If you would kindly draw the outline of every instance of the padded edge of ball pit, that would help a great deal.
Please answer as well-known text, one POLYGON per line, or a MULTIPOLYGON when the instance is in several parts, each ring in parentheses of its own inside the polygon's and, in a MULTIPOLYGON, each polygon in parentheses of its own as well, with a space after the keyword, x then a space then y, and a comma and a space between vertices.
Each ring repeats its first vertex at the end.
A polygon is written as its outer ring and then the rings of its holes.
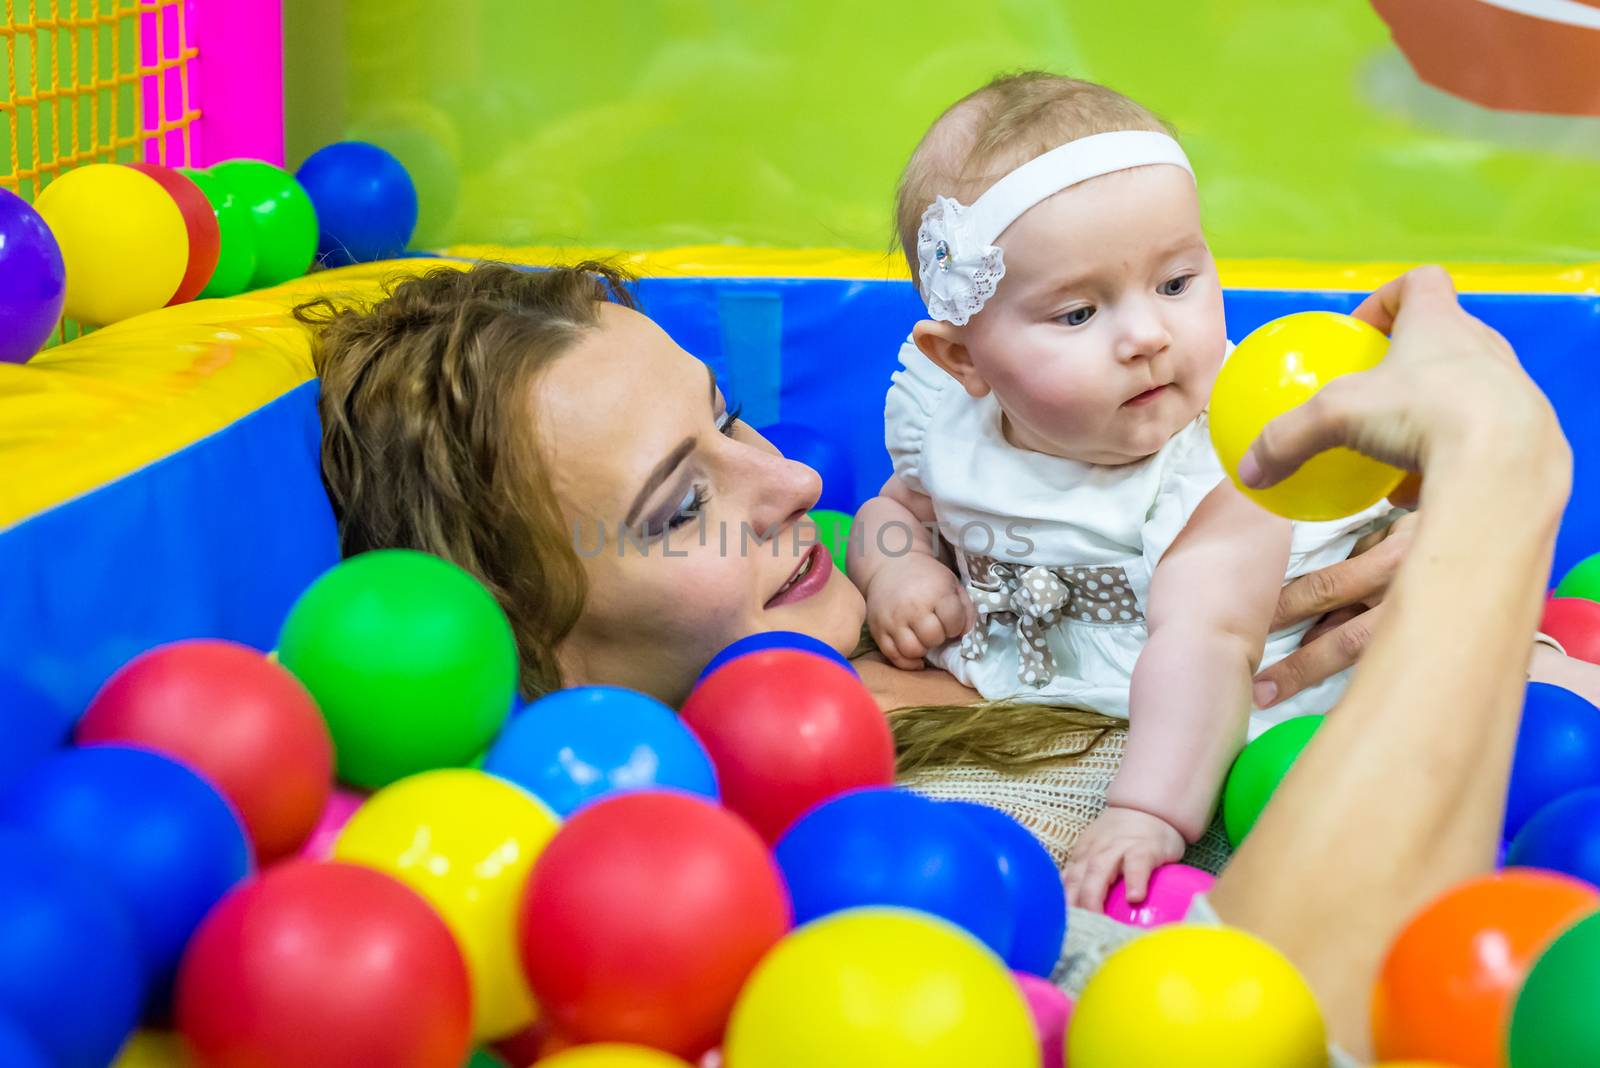
MULTIPOLYGON (((119 663, 152 644, 193 636, 224 637, 267 648, 293 596, 336 557, 331 517, 318 477, 316 399, 307 335, 287 314, 294 303, 320 293, 373 297, 381 279, 488 254, 526 266, 594 257, 597 251, 459 247, 448 254, 333 270, 243 297, 161 309, 48 351, 26 366, 0 365, 0 663, 76 711, 119 663)), ((890 473, 881 430, 883 396, 901 341, 922 310, 898 260, 878 254, 702 248, 614 257, 646 277, 637 288, 644 307, 679 343, 711 364, 740 401, 739 360, 780 358, 779 417, 833 435, 854 471, 853 500, 869 497, 890 473), (752 332, 756 351, 734 352, 751 342, 728 325, 753 307, 772 320, 752 332)), ((1461 288, 1544 290, 1468 295, 1466 305, 1505 332, 1554 401, 1577 456, 1575 491, 1555 554, 1558 573, 1600 544, 1600 421, 1591 418, 1595 389, 1591 363, 1600 347, 1600 267, 1463 269, 1461 288)), ((1237 338, 1270 318, 1298 309, 1350 310, 1360 291, 1402 270, 1402 265, 1225 265, 1229 335, 1237 338)))

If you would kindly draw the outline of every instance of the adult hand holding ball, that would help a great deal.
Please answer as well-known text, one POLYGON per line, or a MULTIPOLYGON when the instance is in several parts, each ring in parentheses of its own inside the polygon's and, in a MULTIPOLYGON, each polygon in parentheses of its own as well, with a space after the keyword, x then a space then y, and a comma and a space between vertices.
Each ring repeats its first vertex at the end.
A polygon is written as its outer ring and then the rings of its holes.
POLYGON ((1213 444, 1228 476, 1251 500, 1280 515, 1297 520, 1332 520, 1355 514, 1385 498, 1403 482, 1405 472, 1340 446, 1314 456, 1287 478, 1271 487, 1256 489, 1242 483, 1239 463, 1268 422, 1312 399, 1329 381, 1378 366, 1388 348, 1388 339, 1374 327, 1354 317, 1319 311, 1289 315, 1263 325, 1240 342, 1219 374, 1211 398, 1209 424, 1213 444))

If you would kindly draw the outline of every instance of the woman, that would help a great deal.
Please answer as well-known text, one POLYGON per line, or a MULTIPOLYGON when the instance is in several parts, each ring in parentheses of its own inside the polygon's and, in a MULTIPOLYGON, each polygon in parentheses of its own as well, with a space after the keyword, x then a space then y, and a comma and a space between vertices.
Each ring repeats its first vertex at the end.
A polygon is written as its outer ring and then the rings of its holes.
MULTIPOLYGON (((436 552, 475 572, 496 593, 514 625, 529 694, 583 682, 627 685, 678 703, 712 653, 739 636, 771 628, 806 631, 845 651, 857 642, 863 602, 811 540, 805 513, 820 493, 815 473, 780 456, 736 418, 706 368, 630 307, 619 276, 594 264, 575 269, 528 273, 490 266, 408 280, 372 310, 307 309, 306 318, 321 323, 325 473, 347 552, 398 545, 436 552)), ((1366 1048, 1366 1004, 1381 954, 1406 917, 1438 891, 1493 865, 1528 653, 1570 474, 1570 455, 1551 410, 1498 335, 1460 310, 1445 273, 1423 268, 1383 287, 1358 313, 1394 335, 1389 357, 1377 370, 1342 380, 1269 427, 1245 461, 1255 482, 1279 479, 1316 451, 1341 443, 1426 474, 1420 520, 1402 532, 1412 543, 1382 601, 1383 618, 1349 690, 1219 879, 1210 900, 1222 920, 1265 937, 1289 955, 1319 994, 1333 1037, 1358 1053, 1366 1048)), ((900 736, 925 788, 958 790, 961 770, 932 772, 929 756, 956 751, 1026 761, 1040 754, 1114 750, 1119 728, 1066 710, 959 710, 975 696, 939 672, 902 672, 869 655, 856 662, 882 707, 945 706, 898 713, 900 736)), ((1075 913, 1077 983, 1114 940, 1075 913)), ((1007 783, 1027 794, 1035 773, 1007 783)), ((1320 669, 1307 652, 1301 680, 1320 669)))

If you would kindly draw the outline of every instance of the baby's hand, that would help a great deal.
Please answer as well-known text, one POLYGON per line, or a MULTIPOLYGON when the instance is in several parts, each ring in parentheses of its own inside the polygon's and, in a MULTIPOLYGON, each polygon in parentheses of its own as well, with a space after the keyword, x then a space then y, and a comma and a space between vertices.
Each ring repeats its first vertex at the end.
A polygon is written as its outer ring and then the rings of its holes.
POLYGON ((886 658, 895 666, 907 670, 920 669, 929 650, 963 635, 975 621, 975 610, 955 574, 936 559, 923 553, 912 553, 885 563, 873 577, 866 592, 866 619, 871 635, 886 658))
POLYGON ((1181 859, 1186 849, 1184 837, 1163 819, 1139 810, 1108 805, 1094 823, 1084 830, 1073 847, 1066 870, 1069 904, 1097 912, 1102 911, 1107 894, 1120 875, 1124 879, 1127 898, 1131 904, 1140 904, 1147 894, 1150 875, 1158 866, 1181 859))

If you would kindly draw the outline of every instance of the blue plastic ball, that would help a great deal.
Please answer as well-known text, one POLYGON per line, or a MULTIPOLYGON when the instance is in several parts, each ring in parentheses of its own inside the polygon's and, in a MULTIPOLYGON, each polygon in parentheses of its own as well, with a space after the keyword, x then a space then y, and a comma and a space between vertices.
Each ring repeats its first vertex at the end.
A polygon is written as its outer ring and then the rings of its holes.
POLYGON ((967 930, 1004 958, 1009 953, 1014 931, 1006 890, 993 852, 971 821, 957 809, 897 788, 870 788, 841 795, 805 813, 777 842, 774 854, 789 886, 797 925, 849 908, 864 906, 896 906, 920 910, 944 918, 967 930))
POLYGON ((705 678, 725 663, 751 653, 774 648, 790 648, 817 655, 835 662, 857 675, 856 670, 847 657, 820 640, 799 632, 782 630, 752 634, 733 642, 717 653, 701 672, 697 682, 705 678))
POLYGON ((51 1068, 50 1063, 37 1045, 20 1027, 3 1016, 0 1016, 0 1065, 4 1065, 8 1068, 51 1068))
POLYGON ((1570 875, 1600 887, 1600 788, 1590 788, 1568 794, 1540 809, 1522 828, 1508 848, 1505 860, 1506 867, 1528 867, 1545 869, 1570 875))
POLYGON ((0 789, 63 745, 72 729, 73 717, 34 687, 6 672, 0 671, 0 760, 0 789))
POLYGON ((80 864, 121 900, 133 921, 157 1006, 166 1001, 170 982, 188 938, 212 905, 250 870, 250 847, 234 810, 207 781, 186 766, 156 753, 124 746, 95 746, 66 750, 42 762, 0 794, 0 824, 34 836, 80 864))
POLYGON ((1600 709, 1568 690, 1544 683, 1529 683, 1527 687, 1510 780, 1503 833, 1504 839, 1512 839, 1535 813, 1550 802, 1579 789, 1600 786, 1600 709))
POLYGON ((328 145, 312 154, 296 172, 296 177, 311 198, 319 224, 318 263, 332 267, 399 257, 404 253, 416 227, 419 207, 417 193, 410 175, 397 158, 382 148, 363 141, 347 141, 328 145))
POLYGON ((1013 935, 1006 961, 1012 969, 1048 978, 1060 958, 1065 938, 1068 913, 1064 883, 1053 857, 1033 833, 1002 811, 974 802, 958 801, 944 803, 972 821, 994 856, 1004 884, 1013 924, 1013 935))
POLYGON ((720 797, 713 764, 696 736, 668 706, 644 694, 615 686, 585 686, 554 692, 532 703, 505 726, 485 758, 484 770, 514 783, 535 794, 563 818, 586 803, 625 790, 652 788, 674 788, 717 801, 720 797))
POLYGON ((858 503, 855 498, 853 470, 849 457, 841 444, 808 427, 780 422, 760 428, 759 432, 787 458, 809 466, 818 473, 822 482, 821 496, 813 507, 853 513, 858 503))
MULTIPOLYGON (((146 975, 130 915, 95 875, 36 839, 15 830, 0 828, 0 963, 0 1015, 24 1028, 27 1038, 59 1068, 101 1068, 110 1062, 138 1020, 146 989, 146 975)), ((11 1065, 5 1040, 0 1036, 0 1064, 11 1065)))

